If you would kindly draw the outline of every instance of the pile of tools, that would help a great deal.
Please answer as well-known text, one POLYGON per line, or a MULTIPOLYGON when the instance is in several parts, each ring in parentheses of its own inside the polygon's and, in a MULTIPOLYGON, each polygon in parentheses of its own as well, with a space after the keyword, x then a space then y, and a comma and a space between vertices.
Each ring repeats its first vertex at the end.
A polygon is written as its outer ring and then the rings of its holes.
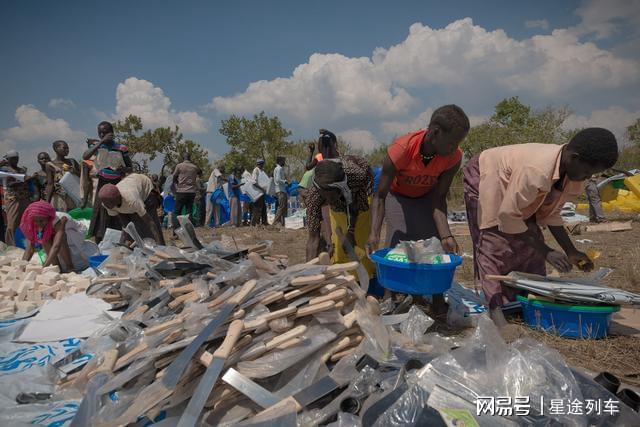
MULTIPOLYGON (((268 245, 260 244, 246 250, 240 256, 224 254, 226 258, 236 258, 236 262, 226 261, 199 244, 200 248, 152 247, 141 241, 132 253, 119 247, 103 264, 100 277, 94 280, 87 293, 126 308, 121 318, 85 342, 82 352, 94 355, 84 366, 74 372, 65 371, 58 388, 66 396, 83 396, 73 425, 124 425, 171 414, 179 417, 179 425, 238 423, 243 420, 273 420, 284 413, 295 414, 315 403, 341 394, 360 375, 379 363, 365 353, 389 355, 390 340, 376 299, 366 296, 354 276, 360 266, 358 262, 331 265, 327 253, 305 264, 286 267, 286 257, 268 255, 268 245)), ((387 317, 387 325, 410 321, 408 314, 387 317)), ((322 415, 329 418, 341 410, 337 407, 333 414, 322 415)), ((195 235, 186 237, 191 244, 195 235)))

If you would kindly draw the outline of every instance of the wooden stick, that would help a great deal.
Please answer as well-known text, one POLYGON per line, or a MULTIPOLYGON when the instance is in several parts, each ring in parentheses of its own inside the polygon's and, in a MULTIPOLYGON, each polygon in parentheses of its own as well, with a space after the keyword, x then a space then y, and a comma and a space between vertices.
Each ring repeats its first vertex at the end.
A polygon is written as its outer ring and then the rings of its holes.
POLYGON ((195 291, 195 288, 193 284, 188 284, 186 285, 169 289, 169 294, 172 296, 178 295, 195 291))
POLYGON ((514 282, 516 279, 510 276, 506 275, 485 275, 484 277, 489 280, 493 280, 504 281, 514 282))
POLYGON ((319 284, 325 281, 328 277, 324 274, 317 274, 315 275, 301 276, 293 278, 291 281, 291 286, 299 286, 312 285, 319 284))
POLYGON ((111 373, 115 365, 116 361, 118 357, 118 350, 114 348, 105 352, 104 357, 102 363, 99 367, 88 374, 88 378, 91 378, 96 375, 100 373, 111 373))
POLYGON ((305 306, 297 310, 295 318, 298 318, 317 313, 325 311, 335 307, 335 301, 325 301, 325 302, 318 304, 305 306))
POLYGON ((329 293, 329 294, 319 297, 314 298, 309 301, 310 305, 318 304, 323 302, 331 300, 336 301, 341 299, 347 296, 348 292, 346 289, 342 288, 329 293))
POLYGON ((282 291, 271 291, 262 298, 259 302, 259 304, 265 305, 265 306, 277 301, 284 297, 284 292, 282 291))

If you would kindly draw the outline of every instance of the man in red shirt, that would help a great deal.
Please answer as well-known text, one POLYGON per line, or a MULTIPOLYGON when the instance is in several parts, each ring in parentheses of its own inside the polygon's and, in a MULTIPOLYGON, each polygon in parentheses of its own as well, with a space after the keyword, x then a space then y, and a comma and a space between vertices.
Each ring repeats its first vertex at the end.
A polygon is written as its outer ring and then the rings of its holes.
MULTIPOLYGON (((445 251, 458 253, 458 245, 448 226, 446 197, 453 179, 460 166, 462 155, 459 145, 468 133, 470 126, 468 118, 462 109, 455 105, 446 105, 434 110, 427 129, 410 133, 398 138, 388 149, 387 155, 382 165, 382 170, 377 191, 372 204, 372 226, 367 245, 367 252, 373 252, 378 246, 383 219, 386 219, 386 246, 393 247, 400 241, 427 239, 434 236, 439 238, 445 251)), ((442 294, 433 295, 433 309, 436 314, 445 314, 447 309, 442 294)))

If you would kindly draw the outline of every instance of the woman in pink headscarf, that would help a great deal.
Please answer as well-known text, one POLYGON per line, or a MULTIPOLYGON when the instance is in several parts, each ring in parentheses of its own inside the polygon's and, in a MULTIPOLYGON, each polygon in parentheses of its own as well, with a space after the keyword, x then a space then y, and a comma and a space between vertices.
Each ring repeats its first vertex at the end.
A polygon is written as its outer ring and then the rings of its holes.
POLYGON ((29 205, 25 210, 21 219, 20 227, 25 237, 28 241, 23 258, 25 260, 30 260, 37 249, 43 248, 47 256, 42 266, 58 265, 62 272, 82 270, 88 268, 88 257, 97 253, 98 249, 94 243, 85 239, 80 229, 79 224, 65 214, 61 213, 56 214, 55 208, 49 203, 44 201, 37 201, 29 205))

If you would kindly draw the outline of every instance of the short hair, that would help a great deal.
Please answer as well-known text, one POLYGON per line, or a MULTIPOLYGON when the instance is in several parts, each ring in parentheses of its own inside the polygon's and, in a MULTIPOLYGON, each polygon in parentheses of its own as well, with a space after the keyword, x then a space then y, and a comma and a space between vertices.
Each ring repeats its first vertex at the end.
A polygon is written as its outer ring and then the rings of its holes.
POLYGON ((278 163, 282 161, 285 161, 285 157, 283 156, 279 156, 276 158, 276 162, 278 163))
POLYGON ((52 146, 55 150, 55 147, 60 145, 63 144, 67 144, 67 142, 63 140, 57 140, 52 143, 52 146))
POLYGON ((450 104, 439 107, 435 110, 432 115, 429 123, 429 127, 436 125, 440 127, 444 131, 448 133, 452 132, 454 130, 459 130, 467 133, 470 128, 470 122, 465 112, 458 106, 454 104, 450 104))
POLYGON ((345 173, 341 162, 337 162, 332 160, 325 160, 318 162, 315 168, 314 175, 314 179, 317 184, 322 187, 325 187, 333 183, 342 181, 345 177, 345 173))
POLYGON ((40 152, 37 154, 37 158, 38 158, 43 155, 48 156, 50 157, 49 153, 45 152, 40 152))
POLYGON ((614 134, 610 131, 603 128, 594 127, 581 130, 569 141, 568 146, 571 150, 579 155, 582 161, 592 166, 600 166, 606 169, 613 167, 617 161, 618 157, 618 145, 614 134))
POLYGON ((98 124, 98 128, 103 127, 108 127, 106 128, 112 132, 113 132, 113 126, 110 122, 106 121, 103 121, 98 124))

